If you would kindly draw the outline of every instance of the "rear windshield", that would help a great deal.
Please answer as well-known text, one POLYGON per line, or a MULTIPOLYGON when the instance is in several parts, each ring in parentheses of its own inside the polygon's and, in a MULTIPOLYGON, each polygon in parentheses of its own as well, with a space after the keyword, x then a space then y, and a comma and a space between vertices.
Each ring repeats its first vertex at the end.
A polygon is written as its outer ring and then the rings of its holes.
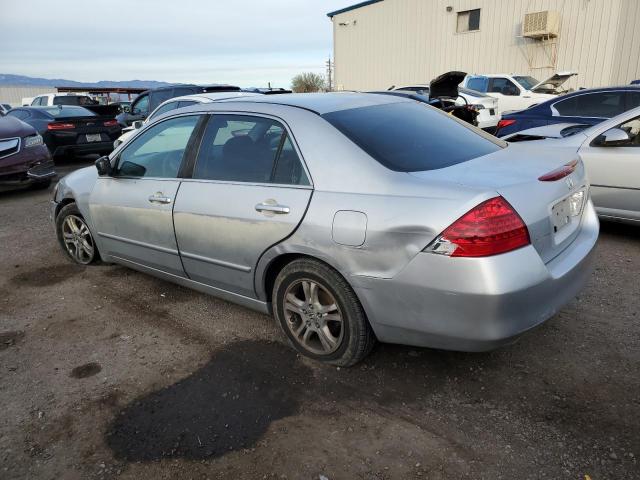
POLYGON ((68 96, 58 96, 54 97, 53 102, 54 105, 94 105, 98 103, 93 101, 90 97, 86 96, 74 96, 70 95, 68 96))
POLYGON ((71 107, 58 106, 54 107, 49 107, 41 108, 41 110, 45 112, 54 117, 75 117, 96 116, 96 114, 89 110, 82 107, 71 107))
POLYGON ((322 115, 326 120, 381 164, 392 170, 406 172, 432 170, 455 165, 496 151, 505 147, 506 143, 480 131, 473 129, 462 122, 433 108, 418 102, 401 102, 332 112, 322 115))

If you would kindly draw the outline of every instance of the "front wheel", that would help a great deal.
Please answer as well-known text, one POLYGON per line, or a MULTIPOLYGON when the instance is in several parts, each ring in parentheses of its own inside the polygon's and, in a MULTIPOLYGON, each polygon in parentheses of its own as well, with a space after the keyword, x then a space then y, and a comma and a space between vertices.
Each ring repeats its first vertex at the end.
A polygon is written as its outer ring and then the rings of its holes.
POLYGON ((355 294, 344 278, 327 265, 312 259, 298 259, 285 266, 276 278, 272 296, 275 317, 284 333, 299 352, 318 361, 339 366, 350 366, 362 360, 371 350, 375 343, 375 337, 367 320, 363 309, 355 294))
POLYGON ((74 202, 63 207, 56 218, 56 231, 59 242, 65 252, 71 260, 79 264, 87 265, 95 261, 99 258, 97 250, 92 235, 86 222, 74 202))

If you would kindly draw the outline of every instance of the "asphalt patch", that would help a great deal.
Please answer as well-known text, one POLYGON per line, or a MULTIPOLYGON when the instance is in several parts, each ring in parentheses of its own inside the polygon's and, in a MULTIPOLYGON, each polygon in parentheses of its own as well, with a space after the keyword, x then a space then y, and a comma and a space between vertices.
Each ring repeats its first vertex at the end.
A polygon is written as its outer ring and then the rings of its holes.
POLYGON ((168 458, 202 459, 219 457, 233 450, 252 447, 260 439, 273 421, 293 415, 298 412, 306 384, 312 376, 308 368, 302 365, 294 351, 280 344, 261 341, 240 341, 215 354, 208 363, 185 379, 137 400, 125 407, 116 418, 106 434, 106 441, 117 459, 129 461, 150 461, 168 458))
POLYGON ((100 372, 102 367, 97 362, 92 362, 76 367, 71 371, 70 376, 74 378, 81 379, 93 376, 100 372))
POLYGON ((20 331, 8 331, 6 332, 0 332, 0 351, 8 348, 16 344, 21 341, 24 337, 24 332, 20 331))

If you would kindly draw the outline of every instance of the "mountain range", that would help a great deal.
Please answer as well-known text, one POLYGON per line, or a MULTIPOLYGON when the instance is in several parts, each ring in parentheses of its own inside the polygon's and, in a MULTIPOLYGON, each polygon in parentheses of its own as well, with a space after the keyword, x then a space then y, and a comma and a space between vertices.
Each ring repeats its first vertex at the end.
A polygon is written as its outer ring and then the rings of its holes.
POLYGON ((0 74, 0 86, 46 86, 77 87, 102 88, 114 87, 131 88, 155 88, 168 85, 168 83, 159 81, 149 80, 140 80, 112 81, 106 80, 95 82, 80 82, 64 79, 50 79, 10 74, 0 74))

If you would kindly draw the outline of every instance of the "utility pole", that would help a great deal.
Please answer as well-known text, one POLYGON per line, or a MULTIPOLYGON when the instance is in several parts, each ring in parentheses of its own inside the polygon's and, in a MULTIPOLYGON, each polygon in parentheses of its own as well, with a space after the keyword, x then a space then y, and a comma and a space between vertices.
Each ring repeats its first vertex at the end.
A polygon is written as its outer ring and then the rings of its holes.
POLYGON ((326 75, 327 81, 328 91, 333 91, 333 70, 334 66, 330 57, 326 62, 326 75))

